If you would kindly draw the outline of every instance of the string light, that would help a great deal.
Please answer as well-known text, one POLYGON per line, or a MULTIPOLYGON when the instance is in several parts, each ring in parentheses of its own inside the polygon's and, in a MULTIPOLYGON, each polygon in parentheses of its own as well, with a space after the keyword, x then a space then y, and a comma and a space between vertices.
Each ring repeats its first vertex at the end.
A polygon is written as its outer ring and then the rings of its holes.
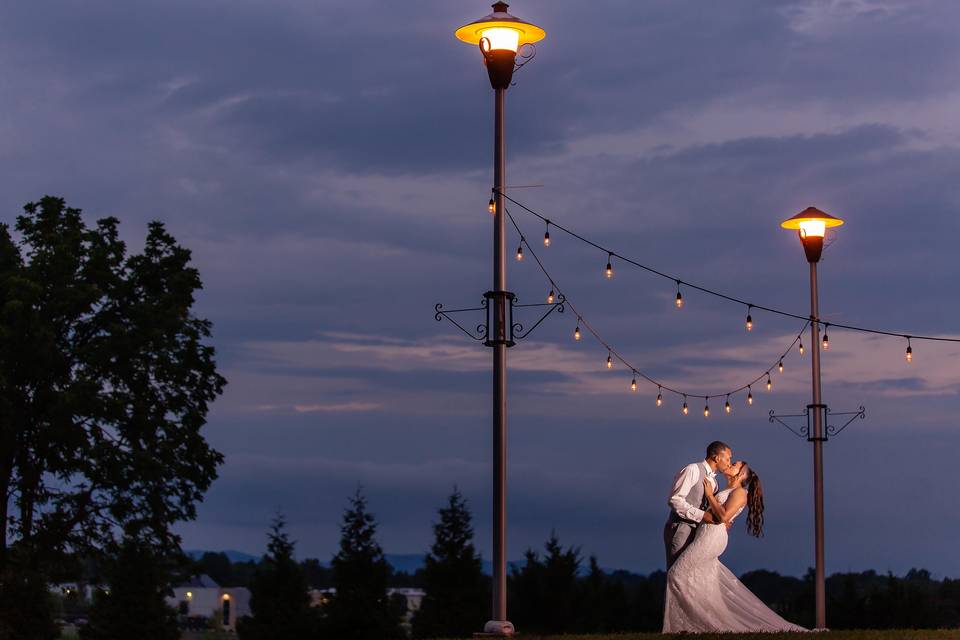
POLYGON ((710 413, 710 410, 708 402, 709 402, 709 398, 706 398, 705 401, 704 413, 704 417, 709 417, 710 413))
POLYGON ((608 357, 606 361, 606 366, 608 369, 612 369, 613 365, 612 356, 608 350, 608 357))
POLYGON ((545 247, 549 247, 551 244, 551 240, 549 230, 550 223, 549 220, 545 220, 546 226, 543 243, 545 247))
POLYGON ((687 397, 684 393, 684 401, 682 407, 682 411, 683 415, 687 415, 689 411, 688 405, 687 402, 687 397))
POLYGON ((779 373, 783 373, 784 369, 784 367, 782 359, 779 362, 778 367, 779 373))
POLYGON ((554 290, 551 288, 550 292, 548 293, 547 300, 547 304, 553 304, 554 300, 554 290))
POLYGON ((522 245, 523 239, 521 236, 521 243, 522 244, 518 245, 516 256, 516 260, 518 261, 522 261, 524 257, 523 252, 523 247, 522 245))
POLYGON ((630 385, 631 391, 636 392, 637 390, 636 372, 634 372, 634 376, 630 385))
POLYGON ((680 288, 681 281, 677 279, 677 287, 676 304, 677 308, 682 308, 684 303, 682 295, 680 288))
POLYGON ((913 358, 912 347, 910 343, 910 337, 907 337, 908 345, 906 349, 905 356, 906 362, 911 363, 913 358))
POLYGON ((495 214, 496 210, 495 200, 491 197, 488 204, 488 209, 489 213, 494 214, 495 214))
MULTIPOLYGON (((746 301, 724 293, 688 282, 684 282, 651 266, 639 262, 607 248, 595 242, 556 222, 550 221, 552 225, 567 234, 597 249, 610 253, 616 253, 621 260, 636 267, 663 278, 673 280, 678 283, 678 294, 680 283, 707 294, 736 303, 748 306, 746 301)), ((835 323, 835 326, 849 330, 901 338, 907 337, 904 334, 857 326, 835 323)), ((785 310, 767 306, 750 304, 750 306, 775 314, 800 320, 807 320, 809 316, 792 313, 785 310)), ((494 189, 494 193, 498 194, 531 215, 545 221, 549 221, 546 217, 503 192, 494 189)), ((960 338, 937 336, 927 336, 911 335, 913 339, 943 342, 960 343, 960 338)), ((678 296, 678 306, 682 306, 682 296, 678 296)), ((505 212, 510 216, 509 210, 505 212)))
POLYGON ((804 352, 804 347, 802 342, 802 338, 798 337, 799 343, 799 352, 800 356, 803 356, 804 352))
POLYGON ((748 305, 748 313, 746 317, 746 329, 748 332, 753 330, 753 322, 752 317, 750 312, 752 309, 752 305, 748 305))
POLYGON ((748 385, 748 392, 747 401, 748 405, 752 406, 753 404, 752 388, 751 385, 748 385))
POLYGON ((727 414, 731 413, 732 409, 731 405, 729 401, 729 393, 726 398, 724 409, 727 414))
POLYGON ((766 387, 768 391, 772 391, 772 381, 768 371, 767 376, 766 387))
POLYGON ((576 341, 580 341, 582 336, 581 335, 580 329, 579 327, 579 323, 578 323, 575 330, 574 334, 574 338, 576 341))
POLYGON ((605 274, 608 279, 612 278, 614 273, 611 261, 613 255, 608 253, 608 261, 605 268, 605 274))
POLYGON ((657 407, 661 407, 663 402, 662 395, 662 388, 659 384, 658 387, 658 394, 656 400, 656 405, 657 407))
POLYGON ((822 341, 822 347, 825 352, 829 349, 829 341, 827 331, 828 331, 829 323, 824 324, 824 335, 822 341))

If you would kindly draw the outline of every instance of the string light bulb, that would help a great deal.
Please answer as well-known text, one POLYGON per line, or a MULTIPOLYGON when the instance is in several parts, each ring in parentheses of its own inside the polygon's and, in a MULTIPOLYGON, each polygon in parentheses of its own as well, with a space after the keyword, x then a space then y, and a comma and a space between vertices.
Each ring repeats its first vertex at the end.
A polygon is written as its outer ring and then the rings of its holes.
POLYGON ((675 305, 676 303, 677 308, 682 308, 684 303, 681 291, 680 290, 680 286, 681 282, 677 279, 677 291, 675 305))
POLYGON ((748 385, 748 389, 747 404, 751 406, 753 405, 753 401, 752 390, 751 386, 748 385))
POLYGON ((516 256, 516 260, 518 261, 522 261, 524 257, 523 253, 522 240, 521 238, 521 243, 522 244, 518 245, 516 256))
POLYGON ((784 367, 782 359, 779 362, 778 367, 779 373, 783 373, 784 369, 784 367))
POLYGON ((824 324, 824 335, 822 341, 822 347, 825 352, 829 349, 829 341, 827 332, 828 330, 829 324, 824 324))
POLYGON ((579 324, 578 323, 575 329, 574 336, 575 341, 580 341, 582 336, 579 328, 579 324))
POLYGON ((656 405, 657 407, 661 407, 663 402, 662 395, 662 389, 663 388, 658 385, 658 394, 656 400, 656 405))
POLYGON ((709 409, 708 399, 705 400, 705 405, 703 413, 704 413, 704 417, 709 417, 710 413, 710 407, 709 409))
POLYGON ((608 369, 612 369, 613 365, 612 356, 608 351, 608 357, 606 361, 606 366, 608 369))
POLYGON ((608 279, 612 278, 614 273, 611 261, 613 255, 608 253, 608 261, 605 268, 605 274, 608 279))
POLYGON ((547 304, 553 304, 554 300, 554 290, 551 288, 550 292, 548 293, 547 300, 547 304))
POLYGON ((636 392, 637 390, 636 372, 634 372, 634 376, 630 385, 631 391, 636 392))
POLYGON ((753 330, 753 322, 751 313, 752 305, 748 306, 748 313, 746 317, 746 329, 748 332, 753 330))
POLYGON ((689 410, 687 402, 687 397, 688 396, 684 395, 684 401, 682 407, 682 411, 683 415, 688 415, 689 411, 689 410))
POLYGON ((494 214, 495 214, 496 210, 496 205, 494 199, 491 197, 488 204, 488 209, 489 213, 494 214))
POLYGON ((731 413, 732 409, 731 405, 729 401, 729 393, 726 398, 724 409, 727 414, 731 413))
POLYGON ((802 357, 804 353, 804 347, 802 341, 802 339, 800 339, 799 342, 799 353, 802 357))
POLYGON ((549 247, 551 243, 550 235, 549 230, 549 221, 546 221, 546 228, 543 241, 545 247, 549 247))
POLYGON ((771 380, 769 372, 767 374, 767 378, 766 385, 767 391, 771 391, 772 389, 772 380, 771 380))
POLYGON ((910 343, 910 339, 908 336, 908 345, 906 349, 905 356, 906 362, 911 363, 913 358, 912 347, 910 343))

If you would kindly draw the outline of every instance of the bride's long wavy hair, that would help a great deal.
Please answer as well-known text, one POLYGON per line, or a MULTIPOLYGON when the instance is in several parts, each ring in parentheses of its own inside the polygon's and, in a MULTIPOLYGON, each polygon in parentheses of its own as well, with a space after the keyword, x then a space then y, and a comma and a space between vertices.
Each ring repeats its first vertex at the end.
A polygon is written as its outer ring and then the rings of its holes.
POLYGON ((764 500, 762 484, 758 475, 744 462, 740 474, 743 478, 742 485, 748 490, 747 501, 748 512, 747 521, 747 525, 748 533, 756 537, 762 537, 763 533, 763 524, 764 500))

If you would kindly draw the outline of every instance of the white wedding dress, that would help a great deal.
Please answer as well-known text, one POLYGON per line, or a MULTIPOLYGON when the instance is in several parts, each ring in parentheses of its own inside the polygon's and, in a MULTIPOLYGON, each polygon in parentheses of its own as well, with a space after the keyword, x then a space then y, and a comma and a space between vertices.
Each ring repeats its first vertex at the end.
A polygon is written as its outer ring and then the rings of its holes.
MULTIPOLYGON (((663 633, 694 632, 776 632, 808 630, 785 620, 769 608, 737 579, 719 560, 728 543, 727 529, 724 525, 702 524, 697 528, 695 538, 668 571, 663 629, 663 633)), ((729 488, 717 493, 718 502, 724 503, 731 492, 729 488)), ((734 519, 744 510, 741 506, 734 519)))

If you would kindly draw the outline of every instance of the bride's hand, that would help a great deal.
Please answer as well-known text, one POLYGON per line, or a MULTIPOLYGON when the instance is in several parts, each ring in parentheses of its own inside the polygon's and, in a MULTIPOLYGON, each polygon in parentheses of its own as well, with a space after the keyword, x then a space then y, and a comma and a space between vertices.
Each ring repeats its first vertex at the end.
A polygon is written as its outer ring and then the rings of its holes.
POLYGON ((714 496, 714 490, 712 482, 709 479, 705 478, 703 482, 705 494, 709 496, 714 496))

